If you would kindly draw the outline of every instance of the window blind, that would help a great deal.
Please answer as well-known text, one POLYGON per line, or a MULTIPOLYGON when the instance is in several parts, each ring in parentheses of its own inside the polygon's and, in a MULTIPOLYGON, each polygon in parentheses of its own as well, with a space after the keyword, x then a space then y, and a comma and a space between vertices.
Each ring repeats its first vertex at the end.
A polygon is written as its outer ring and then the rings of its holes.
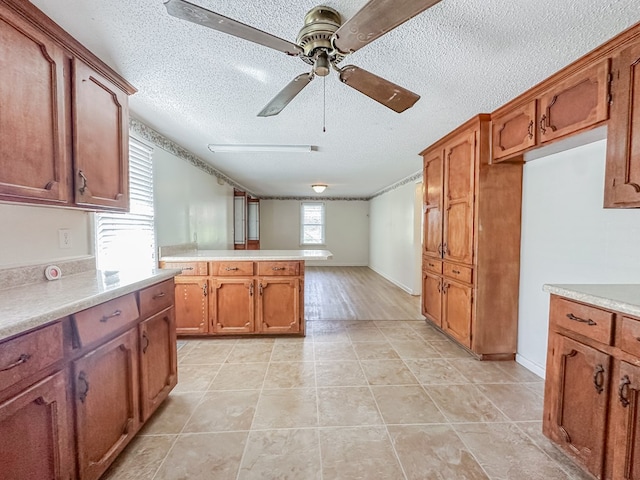
POLYGON ((130 213, 95 213, 96 250, 97 265, 100 270, 117 270, 134 267, 145 268, 152 268, 156 266, 155 251, 154 209, 153 194, 153 165, 152 160, 153 148, 148 146, 134 138, 130 137, 129 146, 129 179, 130 213))
POLYGON ((325 204, 322 202, 303 202, 301 205, 301 238, 300 243, 303 245, 321 245, 325 243, 325 204))

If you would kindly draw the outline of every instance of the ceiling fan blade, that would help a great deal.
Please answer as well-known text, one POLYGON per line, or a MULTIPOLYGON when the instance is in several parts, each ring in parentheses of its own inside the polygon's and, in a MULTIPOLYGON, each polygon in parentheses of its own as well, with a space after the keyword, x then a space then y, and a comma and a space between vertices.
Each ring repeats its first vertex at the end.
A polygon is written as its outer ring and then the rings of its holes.
POLYGON ((262 117, 267 117, 279 114, 303 89, 307 85, 313 80, 314 76, 310 73, 304 73, 296 77, 277 94, 260 112, 257 116, 262 117))
POLYGON ((191 3, 184 0, 167 0, 164 4, 169 14, 174 17, 208 27, 212 29, 250 41, 285 53, 292 56, 296 56, 303 52, 302 48, 295 44, 270 34, 191 3))
POLYGON ((416 103, 420 96, 387 80, 358 67, 351 65, 347 65, 339 70, 340 74, 340 80, 344 83, 385 106, 399 113, 400 113, 411 107, 416 103))
POLYGON ((334 45, 341 53, 346 54, 354 52, 395 28, 439 2, 441 0, 370 0, 367 4, 341 26, 334 34, 334 45))

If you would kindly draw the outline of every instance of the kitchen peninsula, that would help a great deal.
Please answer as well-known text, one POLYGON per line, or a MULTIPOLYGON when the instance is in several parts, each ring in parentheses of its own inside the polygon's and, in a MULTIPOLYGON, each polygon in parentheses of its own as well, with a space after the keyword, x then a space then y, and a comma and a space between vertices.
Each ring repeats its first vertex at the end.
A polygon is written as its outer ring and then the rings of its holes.
POLYGON ((333 256, 328 250, 198 250, 193 243, 182 247, 167 247, 161 249, 160 268, 180 269, 182 273, 175 280, 176 320, 177 334, 182 335, 261 335, 284 334, 305 336, 304 313, 304 274, 305 260, 327 260, 333 256))

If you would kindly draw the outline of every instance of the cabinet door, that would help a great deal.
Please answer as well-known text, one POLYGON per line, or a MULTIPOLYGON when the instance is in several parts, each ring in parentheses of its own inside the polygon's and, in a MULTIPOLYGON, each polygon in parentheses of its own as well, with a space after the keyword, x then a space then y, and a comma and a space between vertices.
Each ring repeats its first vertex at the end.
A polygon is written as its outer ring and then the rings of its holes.
POLYGON ((113 460, 133 437, 139 428, 138 337, 135 328, 87 354, 74 362, 74 386, 79 476, 80 480, 97 479, 103 473, 113 460))
POLYGON ((141 406, 142 422, 146 421, 175 386, 177 382, 177 353, 174 311, 172 307, 140 323, 139 328, 140 366, 141 406))
POLYGON ((208 318, 209 314, 208 297, 208 282, 206 278, 202 278, 186 276, 186 277, 179 276, 175 278, 175 308, 176 330, 178 334, 187 335, 193 335, 208 333, 208 318))
POLYGON ((556 395, 549 400, 555 403, 550 406, 550 437, 562 448, 599 479, 602 475, 609 390, 610 357, 604 353, 561 335, 553 334, 552 367, 551 377, 548 381, 554 382, 552 389, 556 395))
POLYGON ((443 258, 469 264, 473 262, 473 221, 474 179, 476 155, 475 146, 475 131, 471 130, 463 133, 447 145, 445 155, 444 186, 444 198, 443 247, 444 253, 443 258))
POLYGON ((0 405, 0 477, 8 479, 45 479, 66 480, 74 478, 74 462, 71 452, 70 406, 67 400, 67 381, 65 372, 59 372, 39 382, 0 405))
POLYGON ((619 377, 613 385, 617 390, 612 399, 613 404, 611 409, 612 413, 611 418, 615 425, 615 443, 616 447, 613 452, 614 456, 614 479, 636 480, 640 479, 640 368, 625 362, 620 361, 619 377))
POLYGON ((301 320, 300 309, 300 280, 296 278, 284 278, 271 277, 258 279, 258 326, 257 330, 263 333, 299 333, 301 320))
POLYGON ((128 136, 128 96, 113 83, 77 59, 73 61, 73 97, 75 202, 79 205, 112 210, 129 210, 128 136))
POLYGON ((442 311, 442 278, 427 271, 423 271, 422 290, 422 314, 439 327, 442 327, 441 315, 442 311))
POLYGON ((0 200, 36 200, 57 203, 67 203, 68 193, 65 103, 67 83, 64 76, 65 57, 62 49, 44 35, 1 5, 0 7, 0 200))
POLYGON ((212 331, 217 334, 229 334, 250 333, 254 332, 254 282, 252 278, 233 278, 216 278, 212 280, 212 290, 211 313, 212 331))
POLYGON ((608 93, 609 60, 606 59, 575 74, 560 82, 550 91, 539 98, 539 114, 538 125, 540 142, 544 143, 566 135, 576 133, 608 119, 608 93))
POLYGON ((640 41, 622 51, 620 55, 614 59, 613 70, 613 103, 611 107, 611 118, 608 129, 606 175, 605 184, 605 207, 640 207, 640 41))
POLYGON ((442 286, 443 292, 443 305, 442 328, 459 342, 467 347, 471 347, 472 295, 472 287, 467 286, 450 281, 444 277, 442 286))
POLYGON ((531 147, 535 146, 537 129, 535 128, 536 116, 536 105, 535 101, 531 101, 492 119, 492 153, 493 163, 497 163, 502 159, 506 159, 511 156, 515 155, 531 147))
POLYGON ((441 148, 436 151, 427 153, 424 157, 424 164, 423 183, 424 187, 423 226, 424 230, 423 235, 423 253, 428 256, 441 258, 442 254, 442 216, 443 194, 443 154, 441 148))

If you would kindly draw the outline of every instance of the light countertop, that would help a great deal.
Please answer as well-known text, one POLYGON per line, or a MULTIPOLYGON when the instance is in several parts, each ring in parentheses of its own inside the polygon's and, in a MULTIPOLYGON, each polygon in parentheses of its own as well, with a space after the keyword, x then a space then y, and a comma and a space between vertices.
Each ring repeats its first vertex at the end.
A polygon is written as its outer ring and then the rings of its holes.
POLYGON ((87 272, 66 276, 54 281, 46 281, 0 290, 0 340, 38 327, 55 320, 110 300, 171 278, 180 273, 179 270, 170 269, 162 270, 122 271, 114 275, 107 275, 101 271, 92 270, 87 272))
POLYGON ((168 256, 162 256, 159 260, 167 262, 204 261, 232 261, 236 260, 255 261, 271 261, 302 260, 306 261, 315 260, 326 260, 334 256, 329 250, 190 250, 183 253, 178 253, 168 256))
POLYGON ((640 317, 640 284, 564 284, 560 285, 552 284, 546 284, 542 287, 544 291, 567 298, 633 316, 640 317))

